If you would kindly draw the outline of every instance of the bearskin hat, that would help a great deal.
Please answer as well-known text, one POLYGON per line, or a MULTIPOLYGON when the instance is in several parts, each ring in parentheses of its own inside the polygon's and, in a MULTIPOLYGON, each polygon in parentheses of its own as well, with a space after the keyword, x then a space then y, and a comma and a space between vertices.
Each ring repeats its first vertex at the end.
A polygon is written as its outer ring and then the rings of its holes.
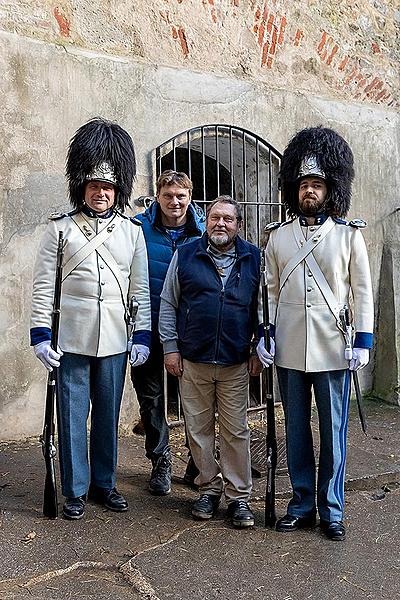
POLYGON ((300 214, 298 203, 299 180, 308 175, 323 177, 326 182, 328 190, 327 203, 325 209, 326 213, 333 216, 344 217, 348 213, 351 203, 351 187, 354 176, 353 159, 353 154, 347 142, 334 130, 320 126, 301 130, 291 140, 283 153, 280 172, 280 179, 282 194, 282 200, 291 218, 300 214))
POLYGON ((136 165, 134 147, 130 135, 120 126, 116 123, 98 117, 90 120, 78 129, 70 141, 67 157, 66 168, 66 175, 68 180, 70 201, 74 208, 79 208, 83 205, 85 184, 91 180, 96 180, 111 183, 115 186, 116 193, 115 206, 123 211, 128 204, 132 188, 133 180, 136 174, 136 165))

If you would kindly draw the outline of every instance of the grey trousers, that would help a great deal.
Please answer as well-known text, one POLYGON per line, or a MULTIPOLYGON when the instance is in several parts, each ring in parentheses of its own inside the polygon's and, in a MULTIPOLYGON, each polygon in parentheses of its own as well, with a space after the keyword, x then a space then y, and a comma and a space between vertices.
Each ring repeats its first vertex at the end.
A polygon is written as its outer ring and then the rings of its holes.
POLYGON ((250 496, 252 487, 250 449, 250 433, 247 423, 248 374, 247 363, 231 366, 223 366, 191 362, 184 359, 183 364, 184 369, 181 381, 181 394, 189 444, 194 461, 200 472, 195 481, 201 494, 219 495, 224 491, 227 502, 240 499, 247 501, 250 496), (220 465, 215 458, 215 435, 216 411, 218 415, 220 442, 220 465))

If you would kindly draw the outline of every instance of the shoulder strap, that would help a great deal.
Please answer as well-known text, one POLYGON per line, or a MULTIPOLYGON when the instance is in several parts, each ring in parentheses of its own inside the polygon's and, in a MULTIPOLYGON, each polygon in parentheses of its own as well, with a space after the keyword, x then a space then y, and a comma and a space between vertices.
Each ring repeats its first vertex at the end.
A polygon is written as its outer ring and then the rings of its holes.
MULTIPOLYGON (((66 263, 63 268, 63 280, 65 280, 71 272, 93 252, 100 249, 99 248, 104 242, 107 239, 112 235, 122 222, 122 218, 117 215, 111 220, 108 226, 103 229, 79 249, 66 263)), ((82 228, 90 229, 81 214, 74 216, 73 220, 82 232, 85 237, 87 236, 82 228), (81 220, 85 221, 84 225, 81 220)))
POLYGON ((311 253, 333 228, 335 225, 334 221, 329 217, 320 228, 316 231, 315 235, 310 238, 301 246, 301 241, 302 233, 298 218, 293 224, 295 238, 300 250, 292 257, 283 269, 280 279, 280 293, 289 276, 300 263, 311 253))

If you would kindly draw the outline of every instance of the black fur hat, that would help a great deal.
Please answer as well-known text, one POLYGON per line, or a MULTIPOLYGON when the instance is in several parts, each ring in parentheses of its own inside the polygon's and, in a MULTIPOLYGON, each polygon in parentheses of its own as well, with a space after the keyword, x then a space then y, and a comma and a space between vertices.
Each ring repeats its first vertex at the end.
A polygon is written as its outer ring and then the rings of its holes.
POLYGON ((69 184, 70 202, 74 208, 79 208, 83 205, 85 184, 91 180, 105 181, 115 185, 116 193, 115 206, 123 211, 128 204, 132 188, 133 180, 136 174, 136 165, 134 147, 130 135, 120 126, 116 123, 98 117, 90 120, 76 131, 70 142, 67 156, 66 169, 66 174, 69 184))
POLYGON ((354 176, 353 159, 353 154, 347 142, 333 130, 320 126, 316 127, 303 129, 293 137, 284 151, 281 163, 280 177, 282 194, 282 200, 291 218, 299 214, 298 201, 299 179, 307 175, 300 170, 306 159, 310 158, 315 159, 321 173, 326 182, 328 190, 328 200, 326 205, 325 212, 332 216, 345 217, 349 210, 351 202, 351 187, 354 176))

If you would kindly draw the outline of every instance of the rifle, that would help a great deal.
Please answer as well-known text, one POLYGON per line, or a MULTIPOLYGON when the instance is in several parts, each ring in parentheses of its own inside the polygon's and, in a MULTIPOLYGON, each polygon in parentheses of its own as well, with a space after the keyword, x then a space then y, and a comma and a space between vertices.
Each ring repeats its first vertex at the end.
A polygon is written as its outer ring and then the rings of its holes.
MULTIPOLYGON (((267 478, 265 496, 265 527, 269 526, 273 527, 276 521, 275 502, 275 478, 277 462, 277 443, 275 421, 274 396, 273 389, 273 368, 271 364, 271 367, 262 369, 262 383, 264 395, 266 402, 267 428, 266 435, 266 454, 267 478)), ((268 352, 270 351, 270 328, 268 298, 267 275, 265 261, 265 253, 263 250, 261 260, 261 274, 263 317, 263 326, 265 347, 268 352)))
MULTIPOLYGON (((345 358, 350 361, 352 358, 352 327, 350 321, 350 314, 348 306, 345 304, 343 308, 340 312, 340 318, 345 340, 345 358)), ((357 371, 353 370, 351 372, 353 380, 359 416, 362 429, 365 435, 367 432, 367 424, 364 409, 362 396, 359 383, 358 375, 357 371)))
MULTIPOLYGON (((56 383, 57 371, 54 367, 53 370, 48 374, 44 423, 43 433, 40 439, 42 446, 42 450, 45 461, 46 474, 45 479, 43 505, 43 514, 51 519, 55 519, 58 515, 57 489, 56 484, 55 464, 56 448, 54 442, 55 427, 54 418, 56 395, 56 383)), ((56 272, 53 305, 52 316, 51 339, 51 348, 57 352, 60 317, 61 286, 62 280, 63 244, 63 233, 59 231, 56 265, 56 272)))

